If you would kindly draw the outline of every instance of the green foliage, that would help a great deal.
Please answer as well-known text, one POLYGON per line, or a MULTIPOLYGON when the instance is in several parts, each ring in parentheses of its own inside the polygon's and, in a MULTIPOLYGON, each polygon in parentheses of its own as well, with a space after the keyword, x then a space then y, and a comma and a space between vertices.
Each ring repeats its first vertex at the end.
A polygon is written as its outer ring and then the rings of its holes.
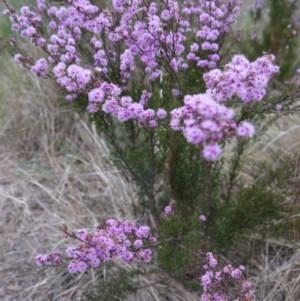
MULTIPOLYGON (((222 160, 212 163, 203 160, 199 154, 200 150, 187 142, 181 133, 169 131, 169 119, 162 122, 160 126, 153 129, 141 126, 136 121, 118 122, 112 117, 100 111, 90 116, 91 120, 106 139, 110 146, 112 162, 123 171, 128 180, 136 183, 140 193, 140 206, 137 213, 141 214, 146 210, 150 210, 154 217, 158 230, 160 244, 157 253, 158 267, 190 288, 199 291, 199 260, 193 252, 211 250, 225 251, 247 240, 249 232, 268 230, 281 216, 280 203, 284 198, 279 192, 271 192, 267 183, 257 183, 245 189, 239 178, 240 161, 250 141, 242 140, 237 142, 229 159, 229 168, 225 172, 222 160), (174 199, 176 215, 166 220, 161 219, 162 209, 174 199), (208 220, 202 224, 198 218, 200 214, 205 214, 208 220)), ((153 95, 149 102, 150 107, 156 109, 162 107, 169 111, 180 105, 182 98, 173 96, 171 91, 176 81, 183 83, 184 93, 196 93, 204 87, 197 87, 197 77, 201 79, 202 71, 183 73, 177 78, 172 75, 165 77, 155 86, 150 83, 145 84, 144 79, 134 81, 132 85, 125 93, 137 101, 146 85, 148 91, 153 95)), ((231 107, 238 108, 236 118, 238 123, 246 120, 255 124, 261 135, 277 116, 275 106, 279 103, 285 103, 284 112, 289 110, 293 100, 290 94, 291 86, 286 93, 261 102, 253 103, 249 106, 243 106, 236 98, 227 102, 231 107)), ((87 97, 83 95, 74 102, 79 110, 87 108, 87 97)), ((111 82, 119 83, 115 73, 112 69, 109 74, 111 82)), ((109 295, 111 291, 109 282, 100 289, 109 295)), ((124 285, 132 288, 128 278, 124 285)), ((117 299, 125 297, 114 292, 117 299)), ((123 281, 121 276, 112 282, 123 281)), ((299 94, 300 90, 295 89, 295 95, 299 94)))
POLYGON ((264 178, 260 177, 259 182, 263 185, 268 185, 270 190, 274 193, 279 194, 283 197, 279 208, 277 209, 280 213, 280 217, 276 218, 268 229, 268 233, 269 237, 274 237, 277 239, 281 239, 293 243, 295 247, 299 245, 300 230, 299 209, 298 203, 299 203, 300 192, 298 188, 297 167, 298 155, 292 157, 288 156, 282 158, 278 160, 278 154, 270 152, 270 156, 279 161, 273 169, 268 171, 264 167, 264 178))
POLYGON ((295 70, 294 69, 293 64, 297 56, 298 39, 298 35, 293 32, 294 30, 298 31, 297 24, 293 24, 293 16, 297 11, 299 5, 297 1, 279 0, 268 0, 263 8, 256 11, 252 12, 252 19, 258 29, 253 32, 258 35, 255 39, 249 40, 250 34, 251 33, 247 32, 242 47, 243 52, 252 60, 262 55, 263 52, 268 52, 274 54, 276 57, 276 61, 280 68, 279 80, 285 80, 289 78, 295 70))
POLYGON ((247 238, 247 234, 256 230, 261 234, 265 233, 261 229, 267 229, 271 223, 277 220, 281 217, 280 213, 282 210, 280 205, 283 201, 283 196, 268 190, 267 188, 259 185, 253 185, 253 186, 239 190, 235 199, 231 202, 229 206, 226 204, 221 205, 216 214, 213 227, 214 241, 219 249, 229 248, 243 239, 247 238))
MULTIPOLYGON (((167 204, 173 199, 177 200, 180 214, 187 218, 197 209, 208 215, 210 209, 209 200, 213 199, 218 185, 219 172, 221 164, 211 164, 201 159, 198 148, 187 143, 181 133, 171 132, 167 129, 169 120, 162 122, 160 126, 153 129, 141 126, 135 121, 120 123, 100 110, 95 114, 91 115, 91 121, 95 123, 97 129, 103 133, 111 147, 111 158, 115 165, 121 169, 129 180, 133 180, 138 185, 140 192, 140 203, 143 208, 151 209, 158 223, 160 213, 167 204)), ((162 107, 171 110, 178 105, 178 99, 171 94, 171 86, 168 78, 164 78, 161 87, 151 87, 153 96, 150 100, 151 106, 155 109, 162 107), (157 88, 162 88, 162 98, 157 88)), ((137 83, 134 89, 127 93, 134 99, 138 99, 142 92, 142 85, 137 83)), ((87 98, 83 96, 76 99, 75 106, 80 110, 87 106, 87 98)))
POLYGON ((300 228, 300 220, 298 217, 291 214, 288 214, 286 217, 276 224, 274 225, 272 235, 273 233, 274 237, 279 239, 282 238, 286 241, 291 242, 295 245, 296 248, 299 248, 300 228))
POLYGON ((194 216, 187 221, 185 221, 177 212, 174 216, 169 216, 161 222, 159 234, 159 239, 160 243, 157 251, 159 267, 164 271, 168 273, 171 277, 175 278, 190 288, 199 291, 200 285, 198 280, 199 276, 199 269, 201 265, 201 261, 197 255, 197 250, 204 250, 206 247, 203 238, 204 229, 200 223, 198 217, 194 216))
POLYGON ((206 161, 200 157, 199 150, 192 145, 188 145, 182 136, 172 139, 172 148, 169 153, 165 178, 166 184, 169 184, 169 191, 167 191, 167 196, 171 199, 175 199, 180 213, 185 219, 194 214, 195 209, 209 216, 211 206, 213 206, 213 200, 216 194, 219 183, 219 171, 222 163, 213 164, 206 161))
POLYGON ((172 274, 176 274, 180 273, 188 262, 189 256, 184 256, 190 252, 180 248, 179 249, 177 244, 183 242, 188 234, 190 230, 188 224, 180 219, 178 216, 173 216, 167 220, 162 222, 160 229, 161 233, 160 238, 161 245, 158 253, 158 257, 160 262, 160 266, 167 271, 172 274))
POLYGON ((138 288, 137 283, 135 277, 141 274, 141 270, 128 271, 121 269, 117 271, 111 276, 107 279, 102 281, 95 287, 93 292, 87 294, 84 299, 86 301, 121 301, 125 300, 128 295, 136 292, 138 288))
MULTIPOLYGON (((224 171, 224 161, 209 163, 201 158, 199 148, 187 143, 182 133, 169 131, 169 119, 162 122, 159 127, 153 129, 141 126, 136 121, 118 122, 112 117, 99 110, 97 113, 90 115, 90 119, 109 144, 111 151, 111 161, 123 171, 126 178, 136 183, 140 194, 140 205, 137 209, 139 215, 149 209, 154 216, 158 232, 159 247, 157 249, 157 261, 159 269, 182 283, 189 288, 199 292, 201 288, 198 279, 202 262, 197 256, 197 251, 225 251, 235 247, 249 239, 249 233, 266 231, 279 233, 276 222, 281 219, 283 195, 277 191, 273 193, 269 187, 272 181, 254 184, 245 189, 239 177, 239 170, 242 157, 250 142, 246 140, 238 141, 229 159, 229 169, 224 171), (167 219, 160 219, 163 208, 175 199, 175 215, 167 219), (201 223, 198 218, 200 214, 206 215, 208 221, 201 223)), ((182 104, 182 97, 174 97, 171 91, 179 82, 183 95, 204 92, 204 83, 198 84, 204 72, 196 68, 188 72, 183 72, 178 75, 171 73, 155 85, 146 82, 144 78, 133 80, 125 94, 138 101, 144 88, 153 95, 149 102, 149 107, 156 109, 162 107, 169 111, 182 104)), ((295 89, 295 95, 299 94, 300 90, 290 86, 285 93, 261 102, 255 102, 248 106, 244 106, 236 99, 228 100, 228 105, 237 109, 236 119, 238 124, 245 120, 254 123, 260 136, 277 116, 275 108, 276 104, 284 103, 283 112, 288 112, 293 101, 290 95, 291 89, 295 89)), ((115 275, 100 283, 95 292, 89 295, 87 300, 125 300, 127 295, 135 292, 138 286, 135 278, 137 274, 120 271, 115 275)), ((108 73, 108 81, 121 85, 118 75, 118 63, 108 73)), ((83 95, 73 102, 78 110, 86 110, 87 96, 83 95)), ((270 41, 265 40, 263 48, 254 45, 248 49, 254 57, 261 54, 270 41)))

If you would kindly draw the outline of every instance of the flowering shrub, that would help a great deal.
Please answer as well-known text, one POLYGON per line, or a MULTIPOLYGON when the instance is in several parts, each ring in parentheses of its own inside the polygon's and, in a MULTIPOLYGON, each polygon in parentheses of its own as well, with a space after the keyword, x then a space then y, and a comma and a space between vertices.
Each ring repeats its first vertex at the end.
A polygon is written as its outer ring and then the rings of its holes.
POLYGON ((230 265, 225 265, 221 270, 217 270, 218 261, 212 253, 208 252, 206 255, 207 264, 203 265, 203 268, 205 271, 204 275, 199 279, 203 286, 204 292, 201 296, 201 301, 215 301, 238 300, 255 300, 255 296, 250 293, 251 284, 243 278, 242 272, 245 268, 242 266, 235 268, 230 265), (231 280, 235 283, 235 287, 227 288, 226 290, 226 284, 230 284, 231 280))
MULTIPOLYGON (((250 59, 235 50, 243 46, 231 37, 231 24, 237 19, 243 0, 203 0, 199 1, 149 0, 115 0, 106 8, 101 8, 87 0, 37 1, 38 12, 24 5, 18 12, 4 1, 7 7, 4 14, 10 18, 12 29, 41 50, 40 58, 35 58, 21 47, 15 37, 10 40, 16 51, 15 62, 28 69, 37 76, 54 80, 74 107, 87 110, 92 121, 105 136, 112 150, 112 160, 127 176, 138 184, 142 208, 149 209, 154 217, 154 224, 161 231, 159 240, 162 246, 158 253, 160 267, 174 277, 178 274, 183 275, 187 266, 196 264, 187 255, 186 249, 198 249, 200 237, 208 246, 219 246, 214 240, 224 230, 233 229, 228 244, 232 244, 234 235, 243 229, 229 222, 236 216, 240 216, 237 209, 231 216, 228 212, 237 208, 237 172, 243 152, 262 120, 267 120, 267 114, 290 113, 296 110, 295 101, 300 95, 300 87, 291 86, 291 90, 279 91, 274 98, 268 97, 268 86, 279 71, 274 55, 261 52, 250 59), (228 172, 222 169, 223 160, 218 160, 224 146, 232 140, 236 146, 230 159, 228 172), (206 221, 206 215, 209 221, 201 230, 197 230, 194 220, 206 221), (166 206, 171 198, 176 200, 176 216, 172 206, 166 206), (194 214, 200 210, 205 214, 199 217, 194 214), (160 216, 160 210, 165 207, 165 212, 160 216), (223 227, 227 223, 231 227, 223 227)), ((93 235, 84 229, 78 230, 77 234, 64 230, 65 235, 79 240, 81 245, 67 248, 67 256, 63 256, 58 252, 37 256, 37 265, 60 264, 63 259, 70 259, 69 269, 71 273, 80 272, 115 257, 121 257, 125 263, 138 259, 150 262, 152 251, 146 244, 156 241, 146 226, 138 228, 131 222, 109 220, 105 227, 98 227, 93 235)), ((249 284, 242 277, 242 267, 236 269, 229 265, 217 269, 217 259, 211 252, 202 257, 204 274, 200 279, 204 289, 201 300, 251 300, 249 284), (231 290, 233 282, 238 286, 237 291, 231 290), (227 289, 223 290, 223 282, 229 283, 227 289)), ((273 217, 265 212, 261 194, 253 194, 250 187, 250 193, 257 202, 257 208, 251 212, 254 221, 251 226, 261 225, 273 217)), ((261 9, 263 2, 258 0, 252 10, 261 9)))
MULTIPOLYGON (((89 267, 96 268, 103 262, 107 262, 112 258, 122 258, 124 263, 130 263, 136 259, 140 259, 147 263, 151 261, 152 250, 144 247, 148 245, 149 248, 152 244, 159 244, 156 239, 150 232, 150 228, 146 226, 137 227, 134 222, 118 220, 109 219, 104 226, 94 225, 97 231, 92 234, 85 229, 78 229, 76 235, 74 232, 70 233, 66 226, 62 228, 63 234, 65 238, 70 237, 81 242, 79 246, 69 246, 66 250, 67 257, 63 256, 57 251, 47 254, 41 254, 36 256, 36 263, 38 266, 47 265, 60 265, 65 260, 70 261, 68 267, 69 273, 81 273, 87 270, 89 267)), ((229 264, 224 266, 220 269, 220 264, 212 252, 203 253, 200 249, 197 253, 192 253, 198 262, 203 263, 199 270, 204 274, 198 278, 204 291, 200 298, 203 301, 212 301, 241 300, 253 300, 254 296, 250 292, 251 284, 243 278, 243 273, 244 267, 240 266, 236 268, 229 264)), ((172 207, 166 206, 163 215, 163 219, 167 222, 174 217, 177 218, 172 207)), ((186 248, 177 237, 169 237, 168 241, 182 248, 186 248)), ((199 220, 204 223, 207 218, 203 215, 199 215, 199 220)))
MULTIPOLYGON (((205 301, 250 300, 255 300, 255 296, 250 292, 251 284, 244 278, 243 274, 244 266, 241 265, 235 268, 230 264, 225 264, 219 260, 212 252, 203 252, 201 249, 196 252, 190 251, 189 249, 190 241, 194 240, 190 235, 191 233, 180 233, 179 235, 182 221, 181 220, 171 207, 167 206, 163 215, 164 219, 164 223, 163 230, 166 225, 169 236, 173 231, 173 236, 168 238, 165 243, 162 243, 162 252, 167 252, 167 256, 170 256, 170 251, 169 247, 173 245, 175 253, 180 253, 180 251, 187 252, 189 253, 189 257, 193 258, 191 262, 193 267, 196 271, 195 274, 201 275, 198 279, 203 289, 200 300, 205 301), (188 236, 188 240, 184 239, 188 236), (179 230, 176 235, 176 230, 179 230)), ((206 218, 204 215, 200 215, 197 224, 206 222, 206 218)), ((196 234, 196 238, 202 235, 201 232, 196 234)), ((179 256, 176 261, 178 265, 180 261, 179 256)), ((199 229, 199 224, 197 228, 199 229)))
POLYGON ((130 120, 137 120, 139 124, 153 128, 158 126, 161 119, 165 119, 168 114, 165 108, 151 109, 151 100, 153 93, 144 90, 138 100, 126 95, 126 90, 133 86, 133 79, 137 77, 144 78, 145 87, 151 83, 169 77, 174 81, 171 90, 175 98, 186 94, 181 78, 185 71, 193 67, 201 69, 213 69, 203 75, 207 93, 185 96, 183 107, 172 109, 170 127, 174 130, 182 131, 188 142, 197 145, 202 151, 203 157, 210 161, 216 160, 221 153, 220 142, 233 136, 244 137, 253 137, 254 131, 253 126, 242 124, 240 129, 233 120, 234 111, 220 104, 236 95, 247 105, 252 101, 260 101, 266 93, 266 88, 269 81, 279 68, 272 63, 274 56, 266 55, 251 63, 243 55, 236 55, 223 71, 214 68, 220 59, 219 44, 237 15, 242 1, 201 1, 180 6, 173 0, 162 1, 161 3, 136 1, 113 1, 113 10, 101 10, 87 0, 65 1, 66 6, 47 6, 45 1, 38 1, 38 8, 46 12, 50 19, 49 26, 54 32, 48 41, 39 33, 42 23, 41 17, 27 7, 22 7, 18 16, 13 9, 4 10, 4 14, 8 15, 12 22, 12 29, 20 32, 21 37, 28 38, 36 46, 41 47, 49 57, 39 59, 35 62, 31 57, 18 53, 15 57, 15 61, 30 68, 31 72, 41 77, 54 76, 58 84, 68 92, 66 99, 70 101, 82 94, 87 95, 88 99, 87 109, 91 114, 101 110, 123 122, 130 120), (78 48, 82 39, 85 35, 93 35, 89 40, 90 66, 86 67, 78 48), (116 78, 111 79, 113 73, 116 78))
MULTIPOLYGON (((112 219, 107 221, 106 225, 102 227, 98 224, 94 225, 97 231, 91 235, 86 229, 81 229, 77 230, 77 234, 68 232, 66 228, 63 230, 65 238, 69 236, 80 241, 82 243, 78 246, 69 246, 66 251, 67 255, 67 258, 72 260, 68 267, 70 273, 83 272, 89 267, 97 268, 101 262, 105 262, 113 258, 121 257, 124 263, 128 263, 136 259, 141 259, 145 262, 150 262, 152 252, 150 249, 143 247, 147 242, 151 244, 156 243, 156 238, 151 235, 149 227, 146 226, 136 227, 135 223, 129 221, 113 220, 112 219)), ((58 251, 50 253, 36 256, 36 262, 38 266, 46 265, 61 264, 63 258, 58 251)))
POLYGON ((277 77, 281 80, 289 80, 295 71, 295 63, 298 54, 297 50, 298 46, 299 30, 299 1, 281 0, 276 1, 262 0, 254 0, 251 10, 251 19, 259 30, 259 32, 252 29, 247 30, 242 45, 243 53, 247 55, 250 59, 254 59, 264 51, 268 49, 272 49, 272 53, 276 56, 277 62, 280 66, 280 73, 277 77), (263 18, 267 14, 269 18, 263 18))

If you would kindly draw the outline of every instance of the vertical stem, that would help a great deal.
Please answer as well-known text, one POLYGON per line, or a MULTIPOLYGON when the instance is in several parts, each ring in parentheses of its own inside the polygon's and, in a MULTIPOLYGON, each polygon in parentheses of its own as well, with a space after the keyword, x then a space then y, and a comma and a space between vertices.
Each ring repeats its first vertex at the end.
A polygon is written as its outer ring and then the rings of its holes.
POLYGON ((154 191, 154 185, 151 185, 149 193, 149 197, 152 209, 152 214, 153 212, 154 219, 157 225, 161 224, 160 223, 160 215, 157 207, 156 204, 155 196, 154 191))
POLYGON ((212 163, 210 162, 206 162, 206 205, 207 213, 205 213, 209 216, 211 212, 211 181, 212 163))
MULTIPOLYGON (((211 186, 211 178, 212 168, 212 164, 213 163, 209 162, 204 163, 206 164, 206 216, 209 217, 211 213, 212 208, 211 203, 211 193, 212 195, 211 186)), ((206 223, 205 226, 205 234, 206 238, 209 238, 210 236, 210 230, 209 223, 206 223)))
POLYGON ((149 185, 149 197, 152 209, 152 212, 154 216, 156 222, 159 226, 159 213, 158 209, 156 205, 155 194, 155 187, 154 189, 156 174, 156 169, 155 150, 154 131, 155 130, 150 130, 150 137, 149 137, 151 156, 151 173, 150 177, 151 177, 149 185))
POLYGON ((237 171, 240 164, 240 160, 241 156, 242 155, 244 150, 245 142, 237 142, 237 144, 233 158, 231 160, 231 168, 228 175, 228 182, 226 183, 227 189, 226 195, 225 198, 225 203, 228 204, 231 200, 232 191, 237 180, 237 171))

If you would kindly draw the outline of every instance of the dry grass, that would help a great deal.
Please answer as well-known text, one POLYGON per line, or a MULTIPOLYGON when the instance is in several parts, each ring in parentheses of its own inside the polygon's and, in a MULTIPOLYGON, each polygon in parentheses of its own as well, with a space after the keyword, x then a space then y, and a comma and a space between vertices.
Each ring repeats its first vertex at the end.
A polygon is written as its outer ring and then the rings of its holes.
POLYGON ((300 254, 298 250, 295 250, 295 245, 282 241, 277 241, 270 239, 266 240, 265 248, 261 250, 261 254, 254 254, 249 266, 249 271, 252 275, 249 278, 256 293, 258 300, 271 301, 289 300, 292 301, 300 300, 300 291, 299 287, 300 281, 299 273, 300 267, 300 254))
MULTIPOLYGON (((291 240, 291 233, 286 233, 286 237, 280 239, 268 238, 262 245, 261 236, 254 235, 243 249, 235 250, 233 257, 239 256, 247 254, 251 254, 250 260, 247 269, 247 277, 250 281, 258 301, 296 301, 300 300, 300 279, 299 274, 300 270, 299 235, 299 208, 299 182, 300 144, 299 140, 300 134, 300 119, 298 115, 281 117, 269 127, 265 134, 260 137, 248 148, 243 157, 239 174, 241 182, 250 184, 254 182, 258 183, 262 180, 269 176, 270 171, 276 171, 282 174, 282 181, 286 181, 287 186, 290 188, 289 193, 285 200, 284 205, 290 207, 289 221, 294 222, 294 239, 291 240)), ((230 145, 226 151, 225 156, 229 155, 231 147, 230 145)), ((286 223, 286 211, 283 215, 285 218, 281 221, 286 223)))
POLYGON ((297 115, 285 116, 280 117, 279 119, 270 126, 264 135, 258 138, 255 143, 248 148, 244 157, 243 156, 241 175, 245 181, 253 182, 253 174, 260 173, 259 177, 254 179, 257 180, 266 176, 267 173, 271 170, 276 170, 282 168, 289 168, 290 178, 294 177, 295 173, 299 173, 296 166, 296 162, 299 162, 300 146, 299 136, 300 134, 300 119, 298 113, 297 115))
MULTIPOLYGON (((288 300, 293 301, 300 300, 300 279, 299 274, 300 270, 299 235, 298 223, 299 215, 299 164, 300 144, 299 140, 300 132, 300 120, 298 115, 280 117, 277 122, 270 127, 264 136, 257 142, 256 149, 249 152, 248 161, 256 163, 251 166, 248 164, 244 164, 243 176, 249 179, 253 171, 261 171, 260 176, 254 180, 257 181, 264 178, 270 170, 277 170, 283 174, 285 174, 284 178, 290 188, 290 194, 285 201, 285 206, 290 206, 291 210, 289 220, 293 222, 294 226, 294 240, 282 240, 267 239, 264 247, 259 254, 253 254, 249 267, 250 278, 259 300, 270 301, 275 301, 288 300)), ((256 240, 253 240, 254 245, 256 240)))

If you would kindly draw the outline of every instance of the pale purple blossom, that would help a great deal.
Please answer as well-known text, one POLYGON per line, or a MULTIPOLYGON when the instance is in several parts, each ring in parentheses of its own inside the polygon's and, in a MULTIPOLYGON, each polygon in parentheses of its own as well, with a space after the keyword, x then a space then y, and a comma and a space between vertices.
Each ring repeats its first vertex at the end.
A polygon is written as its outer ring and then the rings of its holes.
POLYGON ((172 212, 172 208, 170 206, 166 206, 164 210, 164 211, 166 214, 170 214, 172 212))
MULTIPOLYGON (((74 236, 81 243, 77 246, 69 246, 66 250, 66 254, 70 261, 68 267, 69 273, 81 273, 85 271, 90 267, 94 268, 98 267, 101 263, 109 260, 113 258, 122 258, 124 263, 128 263, 136 259, 140 259, 146 262, 150 262, 152 257, 152 251, 149 249, 143 249, 144 241, 151 244, 156 242, 156 238, 151 235, 150 228, 146 226, 136 227, 135 222, 110 219, 103 228, 98 224, 95 225, 96 230, 94 233, 90 233, 87 229, 80 229, 76 231, 77 235, 65 232, 66 236, 74 236), (134 245, 134 250, 130 249, 131 245, 134 245)), ((49 254, 41 254, 36 256, 36 263, 38 266, 47 265, 58 265, 62 263, 62 258, 59 252, 56 251, 49 254)))
POLYGON ((72 5, 53 5, 48 7, 45 0, 37 0, 38 9, 47 14, 50 19, 48 30, 52 32, 47 40, 41 36, 41 27, 45 24, 41 12, 37 14, 26 6, 22 7, 19 15, 11 9, 5 10, 4 14, 10 17, 13 29, 36 46, 42 47, 47 50, 47 58, 38 59, 34 64, 31 58, 19 54, 14 58, 18 64, 28 66, 33 73, 43 77, 54 74, 57 84, 67 92, 66 99, 71 102, 80 95, 87 98, 87 110, 92 114, 102 111, 120 122, 131 120, 136 121, 139 126, 155 128, 164 123, 164 119, 170 114, 169 127, 175 131, 181 131, 188 142, 194 144, 205 159, 211 161, 216 160, 222 151, 220 145, 223 140, 235 137, 253 137, 255 130, 251 123, 243 122, 238 127, 233 119, 234 111, 221 103, 237 96, 246 106, 255 101, 261 101, 265 95, 269 81, 279 71, 279 67, 273 64, 274 55, 265 55, 250 63, 243 55, 235 55, 223 70, 215 69, 220 60, 220 40, 227 33, 238 15, 242 0, 214 1, 204 1, 180 4, 177 0, 164 1, 160 6, 153 2, 146 7, 139 1, 112 0, 112 9, 100 9, 88 0, 74 0, 76 8, 72 5), (188 73, 190 67, 211 70, 203 75, 203 79, 207 90, 195 95, 183 95, 185 87, 181 88, 180 84, 174 82, 168 89, 174 95, 173 99, 178 101, 176 106, 168 106, 169 112, 166 108, 156 106, 152 93, 146 90, 149 86, 163 85, 165 79, 172 73, 174 77, 179 77, 185 69, 188 73), (136 96, 128 96, 127 91, 135 88, 135 84, 142 79, 145 83, 145 89, 136 96), (93 36, 87 43, 86 51, 89 63, 86 63, 86 57, 81 54, 80 42, 83 36, 93 36), (112 73, 118 80, 118 84, 109 81, 112 73), (177 106, 183 100, 182 107, 177 106))
POLYGON ((204 147, 203 152, 203 156, 206 160, 211 161, 215 161, 220 155, 222 151, 220 146, 217 144, 213 145, 208 145, 204 147))
POLYGON ((237 134, 237 136, 242 137, 254 138, 253 137, 255 133, 255 129, 254 126, 250 123, 246 121, 245 121, 241 123, 236 130, 237 134))
POLYGON ((200 215, 199 218, 199 220, 203 222, 206 221, 206 217, 204 215, 200 215))

